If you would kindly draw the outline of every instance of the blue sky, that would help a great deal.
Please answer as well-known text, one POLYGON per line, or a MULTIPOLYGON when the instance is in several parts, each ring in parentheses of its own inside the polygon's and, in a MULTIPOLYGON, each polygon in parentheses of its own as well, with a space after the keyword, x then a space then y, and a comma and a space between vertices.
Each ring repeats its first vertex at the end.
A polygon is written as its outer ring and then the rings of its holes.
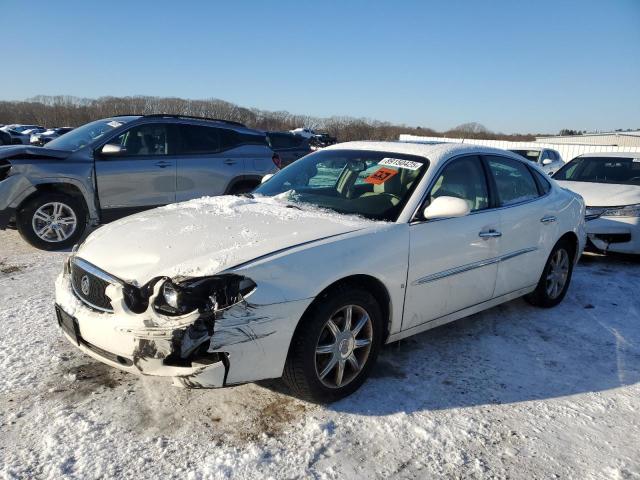
POLYGON ((246 106, 320 116, 341 115, 372 118, 410 125, 444 129, 475 120, 498 132, 556 132, 561 128, 588 129, 640 128, 640 0, 523 1, 511 0, 388 1, 256 2, 134 1, 92 2, 88 1, 22 2, 3 0, 0 12, 0 38, 7 49, 0 64, 0 99, 23 99, 39 94, 96 97, 106 95, 150 95, 192 98, 220 98, 246 106))

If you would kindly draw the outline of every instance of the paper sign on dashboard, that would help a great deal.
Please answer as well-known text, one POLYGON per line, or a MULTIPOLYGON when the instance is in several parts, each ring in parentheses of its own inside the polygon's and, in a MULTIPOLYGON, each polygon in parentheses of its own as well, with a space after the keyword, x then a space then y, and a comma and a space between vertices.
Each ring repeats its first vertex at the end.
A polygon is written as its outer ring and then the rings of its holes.
POLYGON ((398 173, 398 171, 383 167, 375 171, 371 175, 364 179, 364 182, 370 184, 377 185, 381 184, 385 182, 398 173))

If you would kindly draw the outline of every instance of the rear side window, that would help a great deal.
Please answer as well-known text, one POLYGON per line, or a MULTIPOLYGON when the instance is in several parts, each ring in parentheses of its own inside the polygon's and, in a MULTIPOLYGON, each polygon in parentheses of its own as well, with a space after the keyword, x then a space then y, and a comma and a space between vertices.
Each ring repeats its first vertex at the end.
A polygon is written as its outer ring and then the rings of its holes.
POLYGON ((268 146, 266 138, 264 135, 242 133, 228 129, 219 129, 220 133, 221 149, 226 150, 246 145, 259 145, 268 146))
POLYGON ((531 169, 538 185, 539 189, 541 195, 545 195, 550 191, 551 187, 550 183, 546 177, 542 174, 536 170, 531 169))
POLYGON ((539 195, 536 183, 529 169, 522 163, 516 160, 503 157, 493 156, 487 156, 487 160, 497 189, 499 205, 504 206, 514 205, 519 203, 537 198, 539 195))
POLYGON ((221 150, 221 144, 220 140, 219 129, 210 127, 191 125, 181 125, 180 130, 182 139, 182 143, 180 153, 189 154, 215 153, 221 150))

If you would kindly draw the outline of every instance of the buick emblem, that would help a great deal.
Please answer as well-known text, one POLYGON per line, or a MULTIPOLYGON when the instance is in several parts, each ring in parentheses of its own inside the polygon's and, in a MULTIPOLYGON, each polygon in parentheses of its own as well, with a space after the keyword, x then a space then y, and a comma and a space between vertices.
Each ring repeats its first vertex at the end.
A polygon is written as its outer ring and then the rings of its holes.
POLYGON ((81 279, 81 289, 82 293, 86 296, 88 296, 90 292, 90 281, 87 275, 84 275, 81 279))

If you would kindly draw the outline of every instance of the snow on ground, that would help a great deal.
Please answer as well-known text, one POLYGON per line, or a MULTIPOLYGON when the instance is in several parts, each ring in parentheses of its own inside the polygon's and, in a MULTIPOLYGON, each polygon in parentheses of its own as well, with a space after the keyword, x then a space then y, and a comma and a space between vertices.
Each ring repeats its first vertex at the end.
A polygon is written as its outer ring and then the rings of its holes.
POLYGON ((0 471, 4 478, 291 478, 459 477, 468 478, 640 478, 640 261, 626 258, 585 257, 577 268, 569 294, 560 306, 551 310, 536 309, 518 300, 384 348, 374 375, 355 395, 329 406, 312 405, 290 397, 277 381, 217 390, 181 390, 160 379, 141 378, 106 367, 73 349, 57 330, 53 308, 53 281, 66 254, 39 252, 25 245, 14 231, 0 232, 0 367, 0 471))

